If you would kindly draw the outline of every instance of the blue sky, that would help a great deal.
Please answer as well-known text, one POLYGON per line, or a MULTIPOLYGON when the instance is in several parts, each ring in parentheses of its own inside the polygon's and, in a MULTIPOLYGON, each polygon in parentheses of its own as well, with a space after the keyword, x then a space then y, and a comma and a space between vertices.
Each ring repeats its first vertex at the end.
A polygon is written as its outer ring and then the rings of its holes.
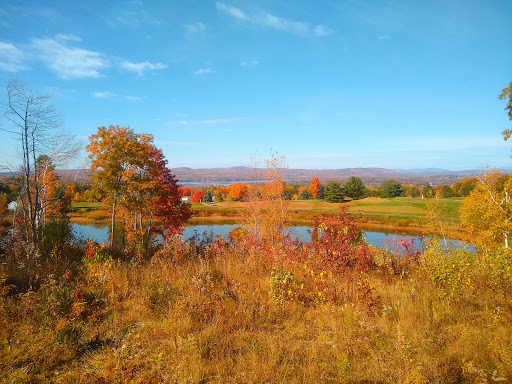
MULTIPOLYGON (((55 91, 54 105, 63 117, 64 127, 85 145, 98 126, 128 125, 139 133, 153 133, 155 145, 163 150, 171 167, 203 168, 250 165, 253 157, 265 158, 271 148, 286 157, 288 167, 322 169, 355 167, 472 169, 490 167, 512 167, 511 144, 502 140, 500 132, 512 126, 497 95, 512 79, 512 1, 443 0, 423 1, 398 0, 252 1, 223 0, 123 1, 40 1, 4 0, 0 6, 0 82, 15 74, 34 89, 55 91)), ((15 162, 15 142, 2 132, 0 163, 15 162)))

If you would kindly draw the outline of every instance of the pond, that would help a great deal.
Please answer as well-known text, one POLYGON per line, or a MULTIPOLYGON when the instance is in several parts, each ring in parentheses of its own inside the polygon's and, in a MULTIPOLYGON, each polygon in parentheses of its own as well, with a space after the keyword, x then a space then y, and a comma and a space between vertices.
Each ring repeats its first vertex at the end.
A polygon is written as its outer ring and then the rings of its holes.
MULTIPOLYGON (((384 247, 386 244, 394 249, 394 245, 390 245, 389 241, 396 237, 396 239, 403 237, 408 240, 412 238, 418 250, 422 251, 422 242, 425 238, 421 236, 404 233, 398 233, 371 231, 363 231, 364 236, 368 244, 372 244, 377 247, 384 247)), ((81 224, 73 223, 72 228, 74 233, 77 238, 86 240, 91 239, 98 243, 107 243, 109 238, 110 230, 109 226, 105 224, 81 224)), ((196 234, 200 236, 205 233, 217 236, 229 237, 229 232, 241 226, 233 224, 210 224, 208 225, 192 225, 184 228, 183 236, 184 240, 188 240, 196 234)), ((297 237, 303 242, 311 242, 310 230, 313 228, 309 226, 294 226, 292 227, 287 227, 292 237, 297 237)), ((455 240, 448 240, 449 246, 460 247, 466 247, 474 252, 474 247, 463 242, 455 240)))

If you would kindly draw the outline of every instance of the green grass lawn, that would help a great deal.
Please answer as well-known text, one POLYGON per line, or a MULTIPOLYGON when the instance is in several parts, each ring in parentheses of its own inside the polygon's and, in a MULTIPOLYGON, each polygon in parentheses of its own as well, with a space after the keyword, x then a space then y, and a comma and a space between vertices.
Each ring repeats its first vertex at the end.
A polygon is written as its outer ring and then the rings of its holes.
POLYGON ((72 201, 71 206, 73 210, 84 209, 96 209, 104 206, 106 205, 102 202, 73 202, 72 201))
MULTIPOLYGON (((415 220, 427 217, 427 205, 428 199, 403 197, 391 198, 385 198, 371 197, 359 200, 347 201, 340 203, 329 203, 322 200, 298 200, 285 202, 288 210, 318 213, 338 213, 341 206, 346 206, 350 213, 358 213, 363 211, 365 215, 380 217, 386 216, 401 219, 411 219, 415 220)), ((234 214, 239 210, 245 208, 246 203, 235 201, 230 202, 226 201, 217 203, 213 206, 196 203, 191 204, 193 210, 198 211, 217 211, 221 215, 225 214, 229 215, 234 214)), ((463 199, 461 198, 446 198, 444 199, 439 199, 439 207, 447 220, 457 222, 459 221, 459 209, 463 199)), ((85 209, 90 210, 97 209, 103 207, 105 203, 99 202, 73 202, 72 205, 73 210, 85 209)))

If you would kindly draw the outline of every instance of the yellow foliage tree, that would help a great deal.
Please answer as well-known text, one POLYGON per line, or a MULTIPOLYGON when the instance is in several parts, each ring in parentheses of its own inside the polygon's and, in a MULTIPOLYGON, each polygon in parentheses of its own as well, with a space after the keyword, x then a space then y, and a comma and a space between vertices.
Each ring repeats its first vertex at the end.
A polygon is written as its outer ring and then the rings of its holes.
POLYGON ((272 248, 283 242, 284 237, 285 209, 285 202, 283 198, 283 193, 285 190, 285 184, 282 178, 286 169, 285 156, 279 156, 277 152, 270 151, 270 158, 265 161, 265 168, 259 178, 266 180, 264 184, 252 189, 247 199, 248 211, 250 216, 249 223, 250 232, 260 241, 264 242, 272 248))
POLYGON ((503 243, 505 248, 509 248, 509 238, 512 228, 512 178, 508 175, 503 175, 497 170, 491 170, 490 172, 478 177, 479 182, 474 190, 463 201, 460 211, 460 216, 462 224, 469 232, 473 234, 479 243, 484 244, 493 242, 498 243, 503 243))

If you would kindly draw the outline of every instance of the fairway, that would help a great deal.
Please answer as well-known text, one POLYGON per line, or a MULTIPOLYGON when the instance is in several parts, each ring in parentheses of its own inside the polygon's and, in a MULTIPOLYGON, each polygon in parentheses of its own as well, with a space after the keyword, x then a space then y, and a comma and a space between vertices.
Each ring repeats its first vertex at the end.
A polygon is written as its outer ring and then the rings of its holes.
MULTIPOLYGON (((408 218, 419 219, 427 216, 427 201, 435 202, 433 200, 405 197, 387 198, 370 197, 359 200, 348 201, 341 203, 330 203, 320 200, 299 200, 285 201, 285 209, 295 211, 302 211, 322 213, 337 213, 343 205, 348 208, 349 213, 357 213, 364 212, 365 215, 374 216, 386 216, 408 218)), ((463 198, 446 198, 437 200, 440 208, 447 220, 454 221, 459 221, 459 208, 463 198)), ((247 203, 243 202, 233 202, 220 202, 214 207, 210 207, 202 206, 201 209, 216 208, 224 209, 228 208, 233 209, 238 209, 245 208, 247 203)), ((192 208, 197 209, 196 204, 192 208)))

